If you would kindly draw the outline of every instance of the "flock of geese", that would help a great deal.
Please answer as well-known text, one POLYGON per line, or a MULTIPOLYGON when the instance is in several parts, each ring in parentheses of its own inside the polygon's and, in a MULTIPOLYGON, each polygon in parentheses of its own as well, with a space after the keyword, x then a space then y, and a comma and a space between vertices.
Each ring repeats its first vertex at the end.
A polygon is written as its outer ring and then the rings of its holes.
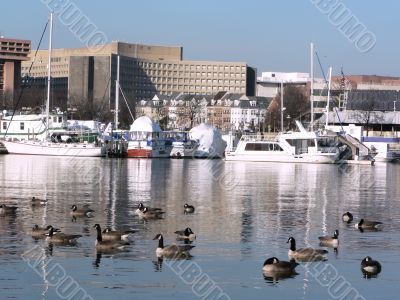
MULTIPOLYGON (((189 251, 196 246, 190 245, 196 238, 196 234, 188 227, 183 230, 175 231, 177 241, 183 241, 184 245, 164 245, 163 234, 157 234, 153 240, 158 240, 158 246, 156 250, 157 257, 178 258, 176 259, 191 258, 189 251)), ((122 231, 118 230, 112 230, 108 227, 103 230, 98 223, 93 226, 97 233, 95 244, 96 250, 105 251, 121 250, 130 244, 130 236, 137 231, 131 230, 122 231)), ((31 231, 32 237, 36 239, 46 239, 49 243, 59 245, 74 245, 82 235, 76 234, 69 234, 61 232, 61 230, 50 225, 42 227, 34 225, 31 231)), ((140 202, 134 213, 141 219, 148 220, 162 219, 165 212, 160 208, 154 208, 142 205, 144 204, 140 202)), ((79 209, 77 205, 71 205, 70 215, 74 219, 79 218, 92 217, 95 211, 87 205, 83 205, 79 209)), ((18 207, 0 204, 0 216, 15 215, 18 207)), ((33 197, 31 200, 31 207, 47 205, 47 200, 43 200, 33 197)), ((182 211, 186 214, 190 214, 194 213, 195 209, 193 205, 185 204, 182 211)))
MULTIPOLYGON (((287 243, 290 243, 288 254, 290 261, 282 261, 275 257, 272 257, 265 260, 263 267, 264 277, 272 279, 277 279, 289 277, 297 274, 295 269, 299 264, 301 262, 305 262, 322 261, 326 260, 326 255, 328 251, 324 249, 312 248, 304 248, 296 249, 296 240, 292 237, 289 237, 287 243)), ((380 263, 368 256, 361 261, 361 270, 366 278, 370 278, 375 276, 380 273, 382 268, 380 263)), ((336 252, 339 245, 339 231, 335 230, 332 236, 325 236, 319 237, 320 246, 333 248, 336 252)), ((377 231, 381 230, 383 223, 375 221, 371 221, 362 219, 354 226, 361 231, 368 230, 373 231, 377 231)), ((349 212, 347 212, 342 215, 343 222, 350 223, 353 221, 353 215, 349 212)))
MULTIPOLYGON (((290 244, 288 254, 289 261, 282 261, 275 257, 266 259, 262 269, 265 277, 274 279, 290 277, 297 274, 295 268, 302 262, 322 261, 326 260, 326 255, 328 251, 324 249, 306 248, 296 248, 296 241, 294 237, 290 237, 286 242, 290 244)), ((163 235, 159 233, 155 236, 153 240, 158 240, 158 245, 156 249, 156 256, 159 258, 186 259, 191 257, 190 250, 195 247, 192 243, 197 237, 190 227, 175 232, 178 241, 183 241, 184 244, 165 245, 163 235)), ((136 231, 132 230, 121 231, 108 228, 102 230, 100 224, 94 224, 97 234, 95 245, 96 249, 101 251, 123 249, 130 244, 129 237, 136 231)), ((50 243, 55 244, 74 244, 81 235, 64 233, 50 225, 43 227, 43 228, 35 224, 31 231, 32 237, 37 239, 44 238, 50 243)), ((140 218, 146 220, 157 219, 161 219, 165 212, 160 208, 151 208, 140 203, 134 213, 140 218)), ((361 262, 361 269, 364 275, 369 278, 375 276, 381 272, 381 264, 367 255, 361 262)), ((335 230, 332 236, 325 236, 319 237, 320 247, 328 247, 333 248, 336 252, 339 245, 339 231, 335 230)), ((72 217, 90 217, 95 212, 87 205, 83 205, 80 209, 76 205, 72 205, 70 213, 72 217)), ((361 219, 355 225, 360 231, 369 230, 381 230, 383 223, 361 219)), ((16 213, 17 207, 0 204, 0 216, 12 215, 16 213)), ((47 204, 47 201, 33 197, 31 201, 31 206, 42 206, 47 204)), ((194 206, 185 203, 182 211, 186 214, 192 214, 195 210, 194 206)), ((349 211, 342 215, 343 222, 350 223, 353 221, 353 216, 349 211)))

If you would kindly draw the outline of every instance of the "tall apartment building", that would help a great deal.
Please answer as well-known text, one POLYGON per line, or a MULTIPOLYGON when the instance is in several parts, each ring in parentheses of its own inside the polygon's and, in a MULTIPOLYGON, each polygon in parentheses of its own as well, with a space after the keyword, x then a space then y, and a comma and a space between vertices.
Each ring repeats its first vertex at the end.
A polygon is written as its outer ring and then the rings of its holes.
MULTIPOLYGON (((183 47, 155 46, 114 42, 105 45, 89 48, 61 49, 54 49, 52 55, 52 75, 56 86, 65 91, 58 105, 65 109, 70 103, 79 101, 107 102, 109 108, 113 108, 115 96, 115 84, 117 73, 117 57, 120 56, 120 85, 124 93, 130 101, 137 101, 143 99, 150 99, 155 95, 170 95, 176 92, 180 93, 201 94, 214 94, 221 90, 255 95, 256 75, 256 70, 242 63, 203 61, 183 61, 183 47)), ((27 77, 27 82, 39 84, 45 79, 48 61, 47 50, 39 51, 30 75, 28 71, 30 62, 23 63, 22 75, 27 77)))
POLYGON ((19 90, 21 82, 21 62, 28 60, 28 56, 30 52, 31 42, 27 40, 24 40, 5 38, 0 37, 0 98, 2 102, 1 104, 4 108, 7 100, 13 100, 15 96, 15 92, 19 90))

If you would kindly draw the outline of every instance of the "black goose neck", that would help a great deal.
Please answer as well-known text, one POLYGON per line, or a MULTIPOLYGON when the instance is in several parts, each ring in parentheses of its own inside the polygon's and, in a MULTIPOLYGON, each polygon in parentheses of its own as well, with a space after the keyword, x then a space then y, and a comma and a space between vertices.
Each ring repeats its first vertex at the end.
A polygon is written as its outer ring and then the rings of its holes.
POLYGON ((296 251, 296 243, 294 239, 291 239, 290 242, 290 250, 292 251, 296 251))
POLYGON ((99 226, 95 229, 97 229, 97 240, 98 242, 102 242, 102 237, 101 228, 99 226))
POLYGON ((164 248, 163 238, 161 235, 158 242, 158 248, 164 248))

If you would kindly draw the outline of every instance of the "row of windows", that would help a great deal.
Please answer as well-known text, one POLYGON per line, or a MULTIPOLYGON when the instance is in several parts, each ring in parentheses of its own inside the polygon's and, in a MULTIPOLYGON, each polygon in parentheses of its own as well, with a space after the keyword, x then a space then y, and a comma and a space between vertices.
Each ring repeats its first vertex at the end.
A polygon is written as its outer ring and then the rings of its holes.
POLYGON ((245 150, 248 151, 283 151, 283 150, 278 144, 274 143, 247 143, 245 147, 245 150))
MULTIPOLYGON (((32 71, 47 70, 47 65, 41 64, 43 65, 36 65, 32 66, 32 71)), ((68 68, 68 64, 61 64, 53 65, 52 63, 52 69, 63 69, 67 70, 68 68)), ((20 70, 24 71, 26 70, 27 72, 30 68, 30 66, 26 66, 25 68, 24 66, 20 68, 22 69, 20 70)))
MULTIPOLYGON (((213 84, 236 85, 245 85, 245 80, 226 80, 218 79, 220 80, 214 79, 190 79, 186 78, 182 80, 183 79, 175 78, 170 78, 154 77, 150 77, 151 82, 158 83, 172 83, 199 84, 213 84)), ((138 77, 138 81, 148 81, 148 78, 144 77, 138 77)))
POLYGON ((179 72, 163 71, 156 69, 154 70, 145 70, 146 74, 149 76, 161 76, 176 77, 180 78, 184 77, 189 78, 201 77, 216 78, 233 78, 231 79, 240 78, 245 78, 247 74, 243 73, 234 73, 228 72, 224 73, 210 72, 179 72))
POLYGON ((206 65, 184 64, 180 64, 162 63, 156 62, 158 63, 146 62, 139 62, 139 66, 142 67, 146 68, 167 69, 178 70, 176 69, 185 70, 192 70, 211 71, 215 71, 236 72, 244 72, 246 68, 245 66, 237 66, 215 65, 206 65))
MULTIPOLYGON (((3 122, 2 124, 2 128, 3 130, 7 130, 8 124, 7 122, 3 122)), ((25 125, 24 122, 20 122, 20 130, 24 130, 25 129, 25 125)))
MULTIPOLYGON (((184 91, 191 90, 203 90, 224 91, 231 91, 244 92, 246 88, 242 87, 238 87, 218 86, 208 86, 188 85, 180 85, 162 84, 164 85, 158 84, 152 85, 158 90, 164 90, 168 89, 179 90, 186 90, 184 91)), ((142 88, 142 85, 138 84, 135 86, 141 86, 142 88)))

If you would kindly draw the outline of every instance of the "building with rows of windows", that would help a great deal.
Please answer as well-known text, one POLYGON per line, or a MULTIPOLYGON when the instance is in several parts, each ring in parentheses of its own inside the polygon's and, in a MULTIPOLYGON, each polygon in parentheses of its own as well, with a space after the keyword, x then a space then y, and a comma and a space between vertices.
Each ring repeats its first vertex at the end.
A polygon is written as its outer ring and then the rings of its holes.
MULTIPOLYGON (((115 93, 115 83, 117 75, 117 57, 120 56, 120 87, 129 100, 136 102, 143 99, 151 99, 156 95, 171 95, 175 93, 212 95, 222 91, 226 91, 254 96, 256 84, 256 70, 245 63, 205 61, 189 61, 183 60, 183 47, 154 46, 116 42, 104 45, 90 48, 56 49, 52 51, 52 75, 54 79, 53 88, 57 90, 58 99, 52 101, 65 110, 69 102, 84 101, 105 102, 111 109, 114 105, 115 93)), ((44 86, 48 62, 46 49, 38 52, 30 73, 29 69, 33 59, 22 64, 22 74, 27 85, 44 86)))

